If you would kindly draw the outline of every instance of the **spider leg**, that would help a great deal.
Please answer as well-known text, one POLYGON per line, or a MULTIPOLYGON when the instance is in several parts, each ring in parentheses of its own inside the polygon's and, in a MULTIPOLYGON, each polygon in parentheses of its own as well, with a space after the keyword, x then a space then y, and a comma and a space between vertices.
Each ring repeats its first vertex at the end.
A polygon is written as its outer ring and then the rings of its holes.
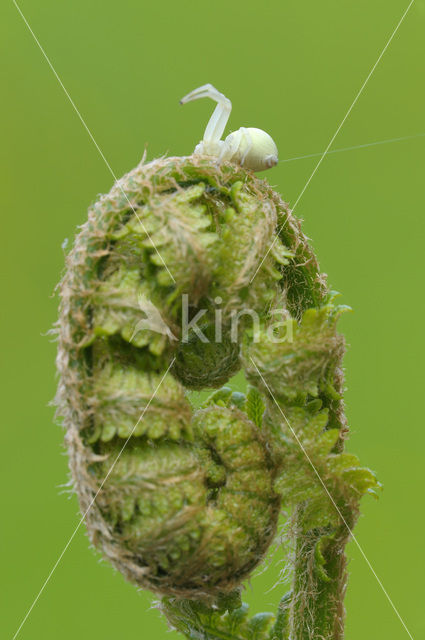
POLYGON ((232 106, 231 101, 210 84, 206 84, 192 91, 181 99, 179 103, 184 104, 190 101, 205 97, 210 98, 218 103, 208 123, 204 133, 203 142, 216 142, 220 141, 231 112, 232 106))
POLYGON ((226 139, 226 140, 221 142, 219 151, 217 159, 217 165, 221 164, 224 160, 228 160, 233 157, 234 151, 235 146, 233 140, 226 139))
POLYGON ((210 84, 205 84, 195 89, 183 97, 180 101, 181 104, 184 104, 190 101, 197 99, 201 97, 208 97, 208 92, 212 91, 218 93, 220 93, 210 84))
POLYGON ((245 142, 244 149, 240 159, 240 165, 243 166, 246 158, 248 154, 252 149, 253 143, 252 137, 247 128, 241 127, 239 131, 242 133, 240 142, 239 146, 239 150, 243 142, 245 142))

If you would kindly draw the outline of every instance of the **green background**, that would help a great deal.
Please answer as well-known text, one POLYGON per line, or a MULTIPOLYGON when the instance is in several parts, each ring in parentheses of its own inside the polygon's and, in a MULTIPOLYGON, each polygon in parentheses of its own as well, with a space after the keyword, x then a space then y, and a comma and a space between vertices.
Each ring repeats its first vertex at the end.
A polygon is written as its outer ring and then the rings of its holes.
MULTIPOLYGON (((232 99, 234 106, 229 127, 256 126, 266 129, 278 144, 281 160, 324 150, 408 4, 406 0, 301 0, 188 2, 120 0, 22 0, 20 6, 118 178, 137 163, 148 143, 148 157, 189 154, 201 136, 214 104, 204 100, 180 108, 178 98, 199 85, 211 82, 232 99)), ((55 393, 55 346, 45 335, 56 318, 57 299, 51 295, 63 269, 63 243, 85 219, 88 204, 111 187, 113 179, 12 2, 7 0, 1 6, 1 213, 2 309, 1 452, 2 524, 1 529, 2 637, 11 639, 78 522, 77 501, 60 487, 67 482, 67 460, 49 402, 55 393)), ((425 137, 328 155, 296 207, 332 285, 356 311, 341 320, 349 345, 347 356, 347 411, 352 430, 349 448, 376 471, 386 488, 379 502, 365 498, 356 537, 415 639, 425 634, 422 586, 424 562, 423 515, 423 262, 425 137)), ((84 530, 80 527, 19 635, 19 639, 171 639, 148 593, 139 592, 90 550, 84 530)), ((344 147, 425 132, 424 113, 425 2, 416 1, 332 146, 344 147)), ((404 639, 408 636, 359 550, 352 542, 349 548, 351 578, 347 598, 347 639, 404 639)), ((281 162, 266 175, 288 201, 294 203, 319 158, 281 162)), ((275 585, 283 565, 281 552, 275 552, 268 570, 252 580, 244 595, 256 611, 275 607, 284 585, 275 585)))

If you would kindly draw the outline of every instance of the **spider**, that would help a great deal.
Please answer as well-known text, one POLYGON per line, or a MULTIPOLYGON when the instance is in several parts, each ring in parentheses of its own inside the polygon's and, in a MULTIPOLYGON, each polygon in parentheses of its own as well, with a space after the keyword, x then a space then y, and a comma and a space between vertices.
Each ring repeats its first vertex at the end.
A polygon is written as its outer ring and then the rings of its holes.
POLYGON ((247 128, 243 127, 229 134, 223 142, 221 138, 230 115, 232 107, 231 101, 210 84, 205 84, 189 93, 180 100, 180 105, 197 99, 207 97, 216 101, 217 105, 206 127, 202 141, 195 147, 194 155, 204 155, 216 157, 218 163, 227 160, 238 164, 254 171, 260 171, 275 166, 278 162, 278 151, 275 143, 269 134, 260 129, 251 127, 247 128))

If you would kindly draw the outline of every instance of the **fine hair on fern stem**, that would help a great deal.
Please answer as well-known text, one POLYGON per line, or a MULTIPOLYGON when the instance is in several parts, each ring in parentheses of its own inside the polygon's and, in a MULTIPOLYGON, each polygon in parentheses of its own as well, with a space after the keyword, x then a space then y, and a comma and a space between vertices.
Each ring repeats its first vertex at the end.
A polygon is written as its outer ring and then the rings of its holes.
POLYGON ((209 154, 196 153, 189 157, 169 157, 141 163, 94 203, 66 259, 66 272, 59 286, 61 299, 57 328, 59 383, 56 403, 64 424, 72 478, 92 543, 131 582, 160 596, 160 607, 172 627, 191 638, 337 640, 343 637, 344 610, 343 603, 347 577, 344 549, 357 518, 362 494, 375 492, 378 485, 373 474, 343 450, 348 431, 342 398, 344 341, 335 326, 344 309, 328 289, 312 249, 288 206, 266 181, 235 162, 236 155, 213 163, 209 154), (246 606, 239 601, 242 584, 263 559, 276 534, 281 509, 292 513, 293 591, 282 598, 277 614, 262 614, 249 618, 246 606), (225 383, 241 369, 249 384, 246 394, 233 392, 225 383), (194 409, 187 392, 197 389, 215 389, 200 408, 194 409))

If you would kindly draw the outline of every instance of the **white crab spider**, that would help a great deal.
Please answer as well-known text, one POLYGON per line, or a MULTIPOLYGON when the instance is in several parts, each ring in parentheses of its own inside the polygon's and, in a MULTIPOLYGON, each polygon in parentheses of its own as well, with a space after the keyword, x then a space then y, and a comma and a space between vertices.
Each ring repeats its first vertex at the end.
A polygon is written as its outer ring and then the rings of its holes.
POLYGON ((210 84, 206 84, 194 90, 181 99, 181 104, 205 97, 211 98, 218 103, 206 127, 202 141, 195 147, 194 155, 204 155, 216 157, 219 163, 226 160, 234 162, 254 171, 260 171, 275 166, 278 162, 278 151, 275 143, 269 134, 258 128, 248 128, 242 127, 238 130, 229 134, 223 142, 221 138, 230 115, 232 107, 231 101, 210 84))

